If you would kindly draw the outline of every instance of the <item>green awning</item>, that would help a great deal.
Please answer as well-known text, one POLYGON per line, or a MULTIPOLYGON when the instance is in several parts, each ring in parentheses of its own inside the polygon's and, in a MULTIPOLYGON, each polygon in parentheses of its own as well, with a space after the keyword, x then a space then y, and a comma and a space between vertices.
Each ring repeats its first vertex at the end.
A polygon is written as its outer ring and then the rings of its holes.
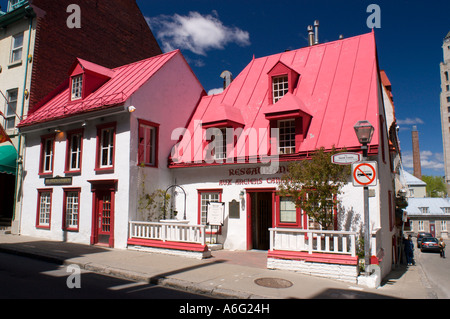
POLYGON ((16 174, 17 156, 17 152, 14 146, 8 143, 3 143, 5 144, 0 145, 0 173, 12 174, 16 174))

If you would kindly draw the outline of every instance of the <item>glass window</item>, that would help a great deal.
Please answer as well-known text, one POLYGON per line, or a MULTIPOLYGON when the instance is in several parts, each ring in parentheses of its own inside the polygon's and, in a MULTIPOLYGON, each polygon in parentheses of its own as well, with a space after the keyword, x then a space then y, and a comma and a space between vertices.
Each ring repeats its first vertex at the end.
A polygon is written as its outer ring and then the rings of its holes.
POLYGON ((43 138, 42 140, 41 167, 41 173, 52 173, 53 169, 54 143, 54 137, 49 137, 47 138, 43 138))
POLYGON ((65 194, 65 212, 64 210, 65 216, 65 229, 78 229, 79 213, 79 191, 66 191, 65 194))
POLYGON ((111 167, 113 166, 114 146, 114 128, 106 128, 101 130, 100 145, 100 168, 111 167))
POLYGON ((51 191, 39 191, 38 196, 39 196, 38 203, 38 213, 37 226, 44 227, 50 227, 51 209, 51 191))
POLYGON ((216 159, 224 159, 227 157, 226 128, 221 128, 219 129, 221 133, 214 136, 214 152, 215 150, 214 157, 216 159))
POLYGON ((282 120, 278 121, 279 135, 279 154, 290 154, 295 153, 295 119, 288 120, 282 120))
POLYGON ((275 103, 280 99, 287 93, 289 89, 288 76, 286 75, 282 76, 272 77, 272 85, 273 103, 275 103))
POLYGON ((22 33, 14 36, 13 35, 13 40, 11 54, 10 62, 12 63, 20 61, 22 58, 23 43, 24 37, 23 33, 22 33))
POLYGON ((74 100, 81 99, 82 95, 82 75, 78 75, 80 76, 75 76, 72 78, 72 82, 71 99, 74 100))
POLYGON ((157 127, 148 124, 140 123, 139 126, 139 142, 138 161, 140 165, 156 166, 157 164, 156 155, 157 157, 157 127))
POLYGON ((70 134, 68 138, 69 146, 69 151, 68 155, 69 159, 68 165, 69 171, 77 171, 81 169, 81 157, 82 149, 81 151, 82 138, 82 134, 80 133, 76 133, 74 134, 70 134))
POLYGON ((290 198, 286 197, 280 197, 280 222, 283 223, 296 223, 297 221, 297 217, 295 203, 290 198))
POLYGON ((15 89, 7 91, 7 102, 5 116, 5 129, 13 129, 15 126, 16 114, 17 110, 18 94, 18 89, 15 89))
POLYGON ((200 215, 200 224, 205 225, 207 220, 207 203, 210 202, 220 202, 220 197, 221 193, 219 192, 201 192, 200 215))

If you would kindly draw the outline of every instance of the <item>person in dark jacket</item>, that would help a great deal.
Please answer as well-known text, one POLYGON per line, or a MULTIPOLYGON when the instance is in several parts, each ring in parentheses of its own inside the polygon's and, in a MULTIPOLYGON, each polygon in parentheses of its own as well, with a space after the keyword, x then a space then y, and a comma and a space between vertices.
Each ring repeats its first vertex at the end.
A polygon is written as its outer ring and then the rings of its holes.
POLYGON ((408 237, 405 241, 405 255, 407 260, 407 264, 410 265, 415 265, 414 256, 414 245, 412 241, 411 235, 408 235, 408 237))

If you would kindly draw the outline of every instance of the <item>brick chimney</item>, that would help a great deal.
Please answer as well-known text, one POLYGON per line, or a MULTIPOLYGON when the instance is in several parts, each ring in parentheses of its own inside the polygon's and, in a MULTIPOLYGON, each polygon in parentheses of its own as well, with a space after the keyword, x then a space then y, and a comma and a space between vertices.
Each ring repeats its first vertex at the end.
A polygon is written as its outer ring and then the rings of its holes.
POLYGON ((419 139, 418 135, 417 126, 413 126, 412 129, 412 138, 413 158, 413 171, 414 169, 413 175, 421 180, 422 176, 421 172, 420 155, 419 139))

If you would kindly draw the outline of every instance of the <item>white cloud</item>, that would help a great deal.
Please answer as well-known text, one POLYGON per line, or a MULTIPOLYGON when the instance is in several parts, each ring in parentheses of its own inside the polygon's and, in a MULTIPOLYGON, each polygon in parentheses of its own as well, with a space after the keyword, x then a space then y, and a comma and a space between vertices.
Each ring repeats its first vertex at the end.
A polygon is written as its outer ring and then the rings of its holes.
POLYGON ((216 88, 212 89, 208 91, 208 95, 219 94, 223 92, 225 90, 222 88, 216 88))
POLYGON ((421 119, 417 117, 415 118, 407 118, 403 120, 399 119, 397 119, 397 123, 400 125, 411 125, 420 124, 424 124, 424 121, 421 119))
POLYGON ((218 18, 217 12, 213 11, 211 15, 202 15, 197 12, 190 12, 186 17, 175 13, 173 16, 163 15, 151 18, 146 17, 146 19, 158 39, 162 41, 163 50, 167 52, 176 49, 186 49, 196 54, 205 56, 207 51, 215 49, 223 49, 228 43, 235 43, 242 46, 246 46, 250 44, 249 33, 238 28, 225 26, 218 18))
MULTIPOLYGON (((443 153, 434 153, 428 150, 420 151, 420 156, 421 168, 424 169, 440 170, 444 169, 443 153)), ((404 168, 413 168, 413 155, 411 151, 402 153, 402 160, 404 168)))

